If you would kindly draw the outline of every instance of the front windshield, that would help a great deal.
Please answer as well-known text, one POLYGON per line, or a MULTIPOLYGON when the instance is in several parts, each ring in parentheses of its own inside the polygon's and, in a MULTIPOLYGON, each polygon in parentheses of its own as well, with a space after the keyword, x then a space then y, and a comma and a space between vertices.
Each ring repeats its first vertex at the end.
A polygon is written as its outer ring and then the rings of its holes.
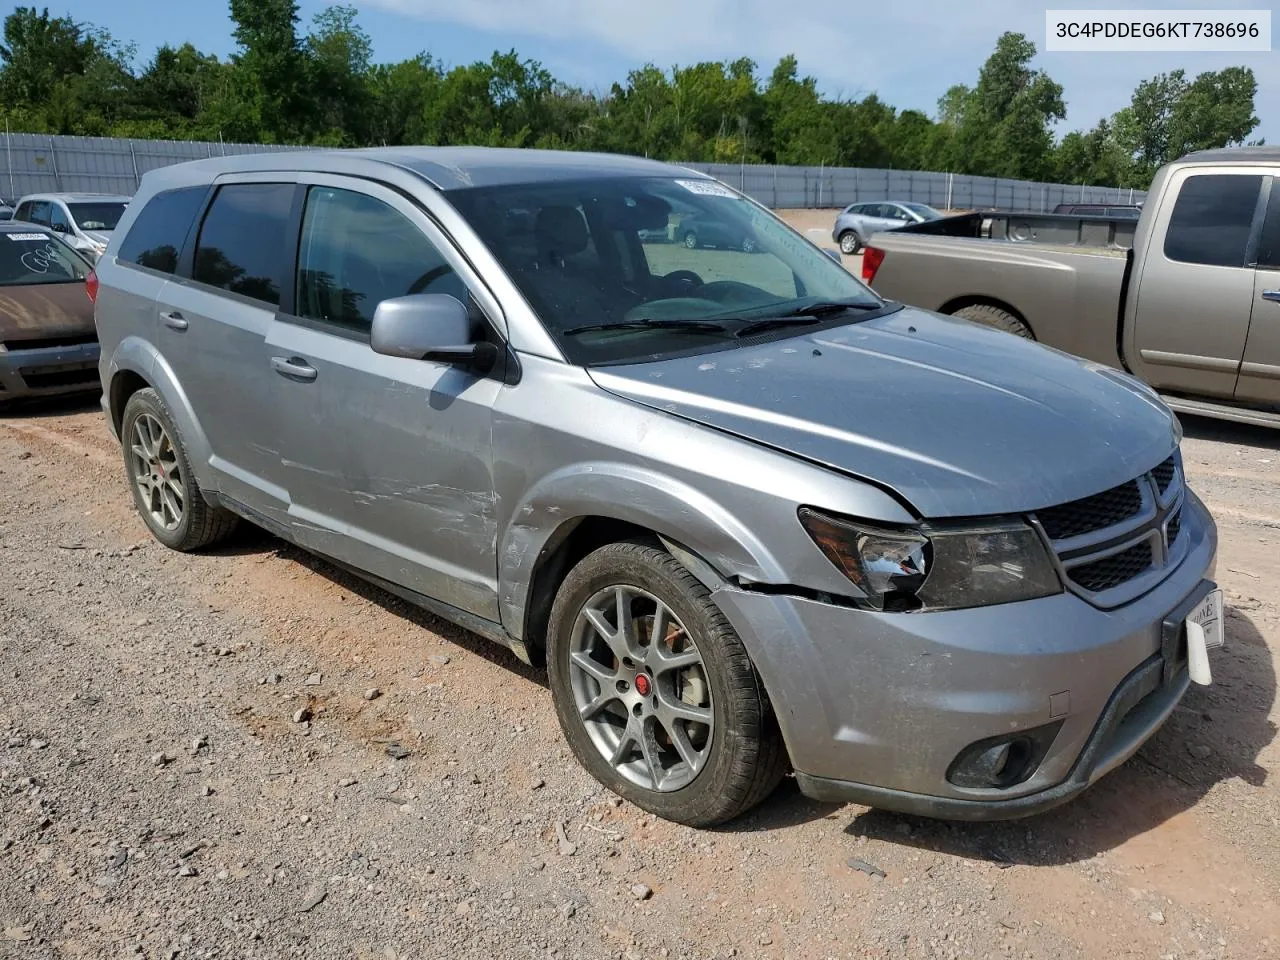
POLYGON ((715 181, 699 179, 622 178, 546 182, 451 191, 450 200, 488 245, 569 358, 578 363, 621 362, 681 352, 724 348, 746 324, 799 311, 811 304, 849 303, 862 315, 837 317, 838 323, 860 319, 884 303, 848 271, 766 211, 715 181))
POLYGON ((943 214, 937 210, 927 205, 919 203, 903 203, 902 205, 927 220, 943 218, 943 214))
POLYGON ((80 229, 92 231, 111 231, 115 229, 126 208, 126 204, 122 202, 77 202, 68 204, 71 215, 80 229))
POLYGON ((0 232, 0 287, 39 284, 51 284, 83 281, 89 271, 88 264, 61 241, 42 231, 20 232, 0 232))

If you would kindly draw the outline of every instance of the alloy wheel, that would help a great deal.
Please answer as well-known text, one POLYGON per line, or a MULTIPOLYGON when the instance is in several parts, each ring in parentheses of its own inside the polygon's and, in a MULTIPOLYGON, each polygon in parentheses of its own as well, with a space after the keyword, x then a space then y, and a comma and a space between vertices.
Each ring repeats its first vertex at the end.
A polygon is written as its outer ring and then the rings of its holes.
POLYGON ((697 643, 669 606, 652 594, 633 586, 613 585, 597 592, 582 606, 575 619, 568 653, 570 678, 577 714, 593 745, 618 774, 640 787, 668 793, 686 786, 700 773, 709 757, 715 731, 710 686, 697 643))
POLYGON ((130 448, 133 479, 140 493, 143 506, 155 524, 167 531, 175 530, 182 523, 185 502, 184 479, 173 443, 161 422, 149 413, 142 413, 134 422, 130 448))

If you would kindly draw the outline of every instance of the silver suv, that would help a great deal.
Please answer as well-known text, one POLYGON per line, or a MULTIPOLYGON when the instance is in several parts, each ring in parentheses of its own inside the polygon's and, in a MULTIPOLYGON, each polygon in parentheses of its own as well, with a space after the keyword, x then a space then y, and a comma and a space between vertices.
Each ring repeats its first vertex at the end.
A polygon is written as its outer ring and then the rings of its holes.
POLYGON ((178 551, 210 546, 244 518, 546 667, 558 717, 573 752, 596 779, 650 812, 692 825, 722 823, 760 802, 790 767, 806 794, 949 818, 1000 818, 1032 813, 1068 799, 1131 755, 1162 723, 1222 638, 1221 594, 1213 585, 1216 527, 1182 477, 1177 418, 1133 378, 989 329, 884 301, 767 210, 716 181, 677 166, 618 156, 474 148, 398 148, 223 157, 148 172, 97 268, 96 307, 106 419, 121 442, 129 491, 155 538, 178 551), (754 252, 645 241, 684 208, 732 233, 755 236, 754 252))

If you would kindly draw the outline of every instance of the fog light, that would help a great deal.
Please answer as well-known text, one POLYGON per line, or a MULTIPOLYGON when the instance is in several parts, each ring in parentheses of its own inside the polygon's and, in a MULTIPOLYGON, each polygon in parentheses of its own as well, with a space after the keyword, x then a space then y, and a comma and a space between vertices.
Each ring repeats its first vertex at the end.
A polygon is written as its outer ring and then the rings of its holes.
POLYGON ((1004 789, 1026 781, 1035 773, 1051 746, 1063 722, 1059 720, 1043 726, 974 742, 961 751, 952 762, 947 773, 947 780, 954 785, 962 787, 1004 789))

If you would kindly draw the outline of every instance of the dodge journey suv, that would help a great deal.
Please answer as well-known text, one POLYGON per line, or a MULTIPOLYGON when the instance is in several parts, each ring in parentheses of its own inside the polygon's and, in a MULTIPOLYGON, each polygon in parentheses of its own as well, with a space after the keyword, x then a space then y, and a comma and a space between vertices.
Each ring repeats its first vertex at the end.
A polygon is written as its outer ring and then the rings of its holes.
POLYGON ((652 813, 696 826, 726 821, 761 801, 789 769, 808 795, 958 820, 1023 816, 1069 799, 1126 759, 1161 725, 1192 681, 1209 682, 1208 650, 1222 643, 1222 596, 1213 583, 1216 527, 1183 478, 1177 418, 1133 378, 1000 332, 884 301, 770 212, 715 180, 676 166, 619 156, 475 148, 389 148, 223 157, 148 172, 92 278, 107 420, 121 444, 129 491, 153 537, 177 551, 208 547, 244 519, 547 667, 554 708, 575 756, 598 781, 652 813), (657 242, 679 209, 753 239, 752 251, 657 242))

